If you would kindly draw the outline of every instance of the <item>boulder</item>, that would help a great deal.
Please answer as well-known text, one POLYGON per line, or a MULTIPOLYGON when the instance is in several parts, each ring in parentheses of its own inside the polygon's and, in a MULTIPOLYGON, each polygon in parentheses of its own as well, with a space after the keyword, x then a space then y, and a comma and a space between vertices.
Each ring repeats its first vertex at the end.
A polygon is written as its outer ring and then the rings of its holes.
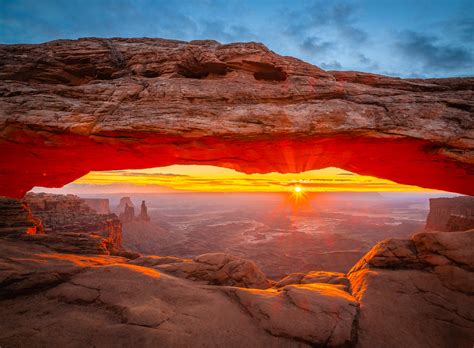
POLYGON ((257 266, 254 262, 223 253, 211 253, 198 256, 193 259, 179 259, 172 257, 158 257, 152 256, 144 257, 131 261, 132 264, 147 265, 163 272, 188 279, 199 281, 203 281, 208 284, 219 285, 228 285, 249 288, 265 289, 270 287, 271 283, 257 266))

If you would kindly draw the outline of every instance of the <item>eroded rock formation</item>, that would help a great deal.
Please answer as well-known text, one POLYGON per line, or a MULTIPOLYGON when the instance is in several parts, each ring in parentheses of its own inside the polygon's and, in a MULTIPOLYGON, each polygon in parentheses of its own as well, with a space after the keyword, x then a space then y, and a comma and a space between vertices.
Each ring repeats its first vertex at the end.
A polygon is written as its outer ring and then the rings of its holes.
POLYGON ((0 236, 19 236, 27 234, 31 235, 44 233, 44 229, 41 221, 32 215, 31 210, 26 203, 16 199, 0 197, 0 236))
POLYGON ((148 210, 145 201, 143 200, 141 204, 140 214, 138 215, 137 219, 143 221, 150 221, 150 218, 148 214, 148 210))
POLYGON ((114 212, 118 215, 124 212, 127 205, 134 208, 135 207, 130 197, 126 196, 121 198, 119 203, 115 208, 114 212))
POLYGON ((127 202, 123 211, 123 212, 120 213, 119 218, 120 220, 123 224, 131 222, 135 220, 135 211, 133 206, 130 206, 127 202))
MULTIPOLYGON (((122 248, 122 227, 118 217, 114 214, 99 214, 93 210, 81 199, 74 195, 63 195, 39 193, 40 194, 28 193, 24 200, 33 213, 34 217, 41 221, 46 235, 39 237, 34 236, 25 239, 39 243, 42 243, 59 250, 77 253, 93 254, 100 253, 118 253, 122 248)), ((21 201, 16 200, 20 205, 21 201)))
POLYGON ((426 230, 443 231, 464 231, 474 229, 474 197, 468 196, 460 196, 462 197, 444 198, 434 198, 430 199, 430 209, 426 223, 426 230))
POLYGON ((401 79, 356 72, 327 72, 294 58, 280 56, 258 43, 220 44, 214 41, 185 42, 157 39, 89 39, 61 40, 38 45, 0 45, 0 150, 2 158, 0 165, 0 195, 20 197, 33 186, 57 187, 77 179, 91 170, 156 167, 174 164, 206 164, 226 167, 249 173, 278 172, 295 172, 332 166, 405 183, 474 195, 473 118, 473 78, 431 79, 401 79))
POLYGON ((133 264, 150 267, 176 276, 198 281, 203 281, 209 284, 218 285, 228 285, 246 288, 265 289, 271 287, 271 282, 267 280, 265 274, 251 261, 223 253, 211 253, 198 256, 193 259, 182 259, 173 257, 143 256, 132 261, 133 264))
POLYGON ((204 255, 190 263, 207 263, 206 269, 194 281, 175 276, 164 265, 179 265, 184 260, 171 257, 146 256, 132 261, 125 258, 104 255, 88 256, 53 251, 45 246, 19 240, 0 238, 0 301, 0 346, 66 346, 72 344, 102 346, 201 346, 308 347, 312 346, 369 348, 376 347, 470 347, 474 339, 474 272, 474 230, 465 232, 422 233, 409 240, 390 239, 379 243, 346 275, 336 273, 314 272, 293 277, 295 281, 283 280, 277 286, 264 289, 243 288, 225 285, 205 285, 200 281, 212 265, 227 264, 228 255, 204 255))

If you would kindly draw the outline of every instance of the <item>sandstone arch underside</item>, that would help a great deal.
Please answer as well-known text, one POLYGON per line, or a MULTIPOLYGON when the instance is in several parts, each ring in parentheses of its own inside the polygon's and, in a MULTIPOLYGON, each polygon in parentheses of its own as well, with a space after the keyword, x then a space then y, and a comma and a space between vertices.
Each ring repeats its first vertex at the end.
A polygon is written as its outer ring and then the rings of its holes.
POLYGON ((34 186, 59 187, 95 170, 156 167, 174 164, 209 164, 232 168, 246 173, 295 172, 332 166, 408 184, 474 195, 474 78, 423 79, 402 79, 364 73, 325 71, 295 58, 279 56, 258 43, 220 44, 214 41, 183 42, 158 39, 87 39, 63 40, 36 45, 0 45, 0 195, 19 197, 34 186))

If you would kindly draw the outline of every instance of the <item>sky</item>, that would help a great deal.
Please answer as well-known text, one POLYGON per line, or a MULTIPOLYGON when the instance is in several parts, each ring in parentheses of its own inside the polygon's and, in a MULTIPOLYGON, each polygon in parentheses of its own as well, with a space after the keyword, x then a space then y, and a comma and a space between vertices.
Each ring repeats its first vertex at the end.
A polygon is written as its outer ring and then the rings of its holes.
POLYGON ((91 194, 96 193, 156 193, 189 191, 196 192, 293 192, 297 186, 304 192, 425 192, 438 192, 434 190, 425 189, 415 186, 401 185, 388 180, 355 174, 338 168, 328 168, 292 174, 269 173, 265 174, 244 174, 231 169, 217 167, 205 165, 173 165, 165 167, 136 170, 124 170, 92 172, 60 189, 54 189, 36 188, 35 192, 91 194))
POLYGON ((38 43, 58 39, 75 39, 81 37, 157 37, 182 40, 203 39, 214 39, 224 43, 240 41, 260 41, 279 54, 294 56, 329 70, 355 70, 404 77, 474 76, 474 0, 369 0, 347 1, 316 0, 312 1, 287 0, 277 1, 209 0, 193 1, 129 0, 0 0, 0 43, 38 43))

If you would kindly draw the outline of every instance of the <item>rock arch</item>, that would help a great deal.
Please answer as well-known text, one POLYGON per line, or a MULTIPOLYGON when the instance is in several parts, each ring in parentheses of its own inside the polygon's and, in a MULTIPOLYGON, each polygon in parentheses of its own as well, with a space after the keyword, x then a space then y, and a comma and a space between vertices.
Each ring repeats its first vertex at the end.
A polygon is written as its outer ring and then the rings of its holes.
POLYGON ((422 79, 402 79, 364 73, 325 71, 294 58, 280 56, 258 43, 220 44, 214 41, 196 41, 186 42, 156 39, 106 39, 87 38, 78 40, 60 40, 38 45, 0 45, 0 154, 0 195, 20 197, 34 186, 59 187, 94 170, 158 167, 173 164, 213 164, 249 173, 294 172, 333 166, 402 183, 474 195, 474 164, 473 139, 474 78, 422 79))

